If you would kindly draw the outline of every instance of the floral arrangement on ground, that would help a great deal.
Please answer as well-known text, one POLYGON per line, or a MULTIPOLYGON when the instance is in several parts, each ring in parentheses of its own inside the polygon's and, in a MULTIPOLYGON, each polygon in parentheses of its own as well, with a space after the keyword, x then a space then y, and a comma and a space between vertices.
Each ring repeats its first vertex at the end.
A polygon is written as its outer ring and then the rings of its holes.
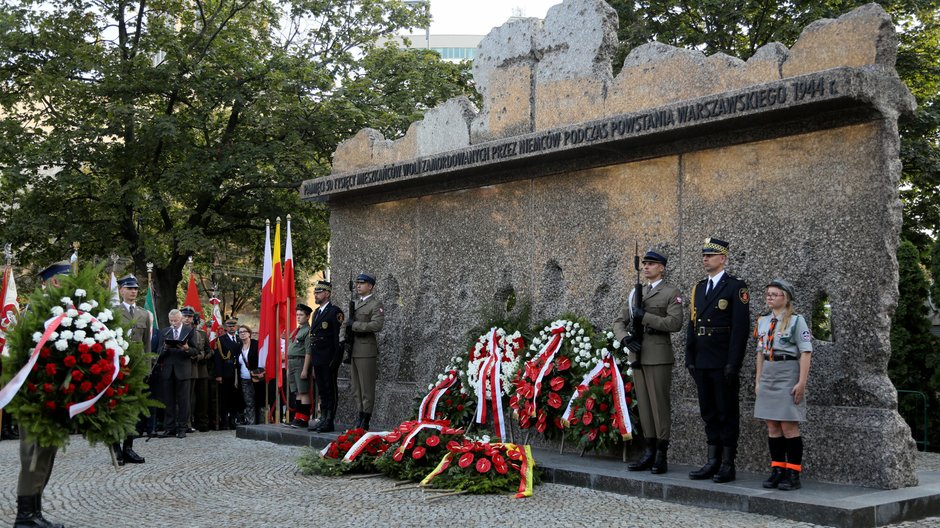
POLYGON ((463 440, 463 430, 452 428, 447 420, 433 422, 405 421, 393 431, 385 436, 384 440, 390 444, 387 450, 375 460, 375 466, 378 471, 398 480, 420 481, 433 470, 447 452, 448 442, 463 440))
POLYGON ((36 291, 30 298, 30 304, 8 336, 9 356, 3 358, 3 397, 13 396, 3 410, 11 413, 39 445, 64 447, 68 442, 70 432, 78 431, 91 443, 114 443, 134 433, 140 415, 149 415, 148 407, 163 405, 147 397, 145 378, 149 373, 149 355, 139 343, 129 344, 125 339, 129 326, 110 310, 110 291, 101 285, 101 266, 78 270, 77 275, 59 276, 59 285, 36 291))
POLYGON ((450 441, 447 446, 447 453, 434 470, 424 478, 420 485, 435 488, 440 488, 472 494, 484 494, 512 492, 519 498, 531 496, 533 487, 538 483, 538 476, 534 469, 535 464, 530 447, 507 443, 490 443, 488 436, 478 440, 465 438, 461 441, 450 441))
POLYGON ((355 428, 344 432, 322 450, 306 449, 298 461, 301 472, 306 475, 318 475, 333 476, 351 473, 371 473, 376 471, 375 460, 387 450, 390 444, 386 441, 384 433, 370 433, 362 428, 355 428))

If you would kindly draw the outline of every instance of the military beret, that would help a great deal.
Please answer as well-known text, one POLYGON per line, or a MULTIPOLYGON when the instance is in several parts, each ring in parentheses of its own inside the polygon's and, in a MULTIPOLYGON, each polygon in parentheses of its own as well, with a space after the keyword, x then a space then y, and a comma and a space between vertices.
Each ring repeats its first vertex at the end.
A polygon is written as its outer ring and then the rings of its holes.
POLYGON ((71 269, 69 262, 65 261, 61 261, 50 265, 41 271, 38 274, 42 281, 47 281, 56 275, 69 273, 71 269))
POLYGON ((795 301, 795 289, 791 283, 783 279, 775 278, 768 283, 765 287, 774 287, 779 289, 785 292, 791 301, 795 301))
POLYGON ((132 274, 130 274, 117 280, 118 285, 121 287, 133 289, 139 289, 139 284, 137 278, 132 274))
POLYGON ((313 311, 313 309, 309 306, 305 304, 299 303, 298 303, 296 307, 296 310, 303 311, 308 317, 313 311))
POLYGON ((654 251, 648 250, 642 259, 642 262, 653 262, 662 264, 664 267, 667 263, 667 258, 663 255, 654 251))
POLYGON ((719 254, 727 256, 729 255, 729 243, 725 241, 714 238, 706 238, 703 245, 702 254, 719 254))
POLYGON ((318 280, 315 286, 314 291, 316 292, 331 291, 332 287, 331 282, 323 280, 318 280))
POLYGON ((376 283, 376 279, 372 276, 365 273, 360 273, 357 277, 355 281, 356 282, 367 282, 373 285, 377 284, 376 283))
POLYGON ((196 313, 194 309, 190 306, 184 306, 180 311, 183 316, 195 316, 196 313))

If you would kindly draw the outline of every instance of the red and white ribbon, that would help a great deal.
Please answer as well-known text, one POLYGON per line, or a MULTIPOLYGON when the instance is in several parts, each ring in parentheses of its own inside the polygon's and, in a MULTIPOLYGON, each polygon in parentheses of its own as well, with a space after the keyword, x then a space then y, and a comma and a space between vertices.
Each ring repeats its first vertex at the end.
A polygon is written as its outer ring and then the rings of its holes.
POLYGON ((40 340, 31 353, 28 361, 13 377, 7 385, 0 390, 0 409, 4 408, 13 398, 25 382, 31 370, 37 361, 42 348, 67 314, 63 313, 55 317, 51 318, 44 323, 46 329, 40 340))
MULTIPOLYGON (((364 434, 354 443, 343 457, 343 461, 347 462, 351 462, 362 453, 371 441, 378 437, 379 439, 390 433, 387 430, 382 432, 368 432, 364 434)), ((330 443, 320 451, 321 457, 326 457, 330 447, 336 441, 330 443)))
POLYGON ((424 398, 419 406, 418 421, 437 420, 436 414, 438 402, 447 391, 451 387, 457 382, 457 371, 452 369, 446 373, 445 379, 439 382, 424 398))
POLYGON ((549 340, 536 357, 536 365, 539 361, 543 360, 539 373, 534 383, 534 387, 532 399, 531 416, 536 416, 537 400, 543 378, 549 371, 556 355, 562 344, 566 328, 562 325, 552 327, 551 332, 553 337, 549 340))
POLYGON ((613 409, 618 422, 618 431, 625 440, 632 436, 632 425, 630 421, 624 385, 616 360, 612 354, 608 351, 588 374, 584 378, 578 386, 570 399, 562 418, 563 422, 570 422, 574 413, 574 402, 581 394, 602 371, 605 367, 609 368, 612 374, 613 409))
POLYGON ((445 426, 441 423, 420 423, 406 436, 399 447, 396 452, 404 453, 408 448, 410 444, 413 440, 423 429, 428 428, 440 430, 445 426))
POLYGON ((489 334, 487 345, 489 355, 480 368, 479 379, 479 384, 476 390, 478 403, 475 418, 477 423, 485 424, 486 420, 487 380, 489 380, 489 393, 494 424, 494 430, 497 436, 501 439, 506 436, 504 415, 502 405, 501 375, 502 361, 502 355, 496 328, 492 328, 489 334))

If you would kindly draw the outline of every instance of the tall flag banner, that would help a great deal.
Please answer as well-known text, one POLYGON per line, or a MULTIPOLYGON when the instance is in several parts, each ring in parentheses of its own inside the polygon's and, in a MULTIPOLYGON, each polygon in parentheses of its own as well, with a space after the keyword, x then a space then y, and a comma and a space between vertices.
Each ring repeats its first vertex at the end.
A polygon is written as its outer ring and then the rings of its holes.
POLYGON ((266 380, 277 379, 278 388, 282 385, 281 376, 276 375, 280 370, 284 355, 282 348, 282 336, 285 330, 285 326, 283 322, 283 315, 286 304, 284 294, 283 276, 281 267, 280 222, 278 221, 275 228, 273 262, 273 293, 275 306, 272 315, 275 325, 272 331, 276 333, 274 337, 276 356, 273 363, 269 357, 269 364, 278 368, 266 368, 266 380))
POLYGON ((0 287, 0 351, 5 351, 5 337, 8 329, 15 325, 19 311, 17 299, 17 292, 12 269, 8 267, 4 272, 3 277, 2 287, 0 287))
POLYGON ((201 318, 204 318, 203 308, 202 307, 200 298, 193 273, 190 276, 185 299, 184 306, 190 306, 199 314, 201 318))
POLYGON ((264 255, 259 332, 259 365, 263 365, 267 372, 272 372, 275 366, 274 339, 272 335, 274 331, 274 322, 273 318, 274 308, 274 294, 272 280, 272 262, 270 230, 269 223, 266 228, 266 234, 264 255))
POLYGON ((295 316, 297 303, 293 257, 291 233, 291 228, 290 217, 288 216, 286 232, 286 244, 284 270, 284 288, 286 300, 285 311, 286 324, 284 328, 288 329, 288 336, 293 336, 297 326, 297 321, 295 316))
POLYGON ((222 315, 220 309, 221 300, 213 296, 209 301, 212 306, 212 312, 211 321, 209 321, 209 330, 208 332, 210 344, 210 348, 215 348, 217 339, 221 334, 223 330, 223 326, 222 315))
POLYGON ((157 331, 158 329, 156 313, 154 300, 153 297, 152 290, 149 285, 146 293, 145 304, 145 309, 150 313, 151 319, 151 323, 152 331, 157 331))
POLYGON ((121 303, 121 302, 117 280, 113 271, 112 271, 110 275, 110 301, 112 306, 116 306, 121 303))

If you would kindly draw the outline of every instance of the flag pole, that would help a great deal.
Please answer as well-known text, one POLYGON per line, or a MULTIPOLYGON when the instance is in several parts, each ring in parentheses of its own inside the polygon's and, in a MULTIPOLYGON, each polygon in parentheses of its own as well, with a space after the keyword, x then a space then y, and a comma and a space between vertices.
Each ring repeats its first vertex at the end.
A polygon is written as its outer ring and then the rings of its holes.
MULTIPOLYGON (((275 299, 274 308, 274 331, 276 351, 275 380, 275 423, 280 425, 281 421, 280 416, 281 406, 280 389, 282 356, 281 351, 281 343, 279 323, 280 315, 279 299, 275 299)), ((281 222, 279 215, 276 219, 277 228, 275 232, 279 234, 279 230, 281 222)), ((275 280, 279 280, 283 281, 283 277, 276 277, 272 276, 272 287, 275 280)), ((280 260, 280 254, 276 257, 280 260)))

